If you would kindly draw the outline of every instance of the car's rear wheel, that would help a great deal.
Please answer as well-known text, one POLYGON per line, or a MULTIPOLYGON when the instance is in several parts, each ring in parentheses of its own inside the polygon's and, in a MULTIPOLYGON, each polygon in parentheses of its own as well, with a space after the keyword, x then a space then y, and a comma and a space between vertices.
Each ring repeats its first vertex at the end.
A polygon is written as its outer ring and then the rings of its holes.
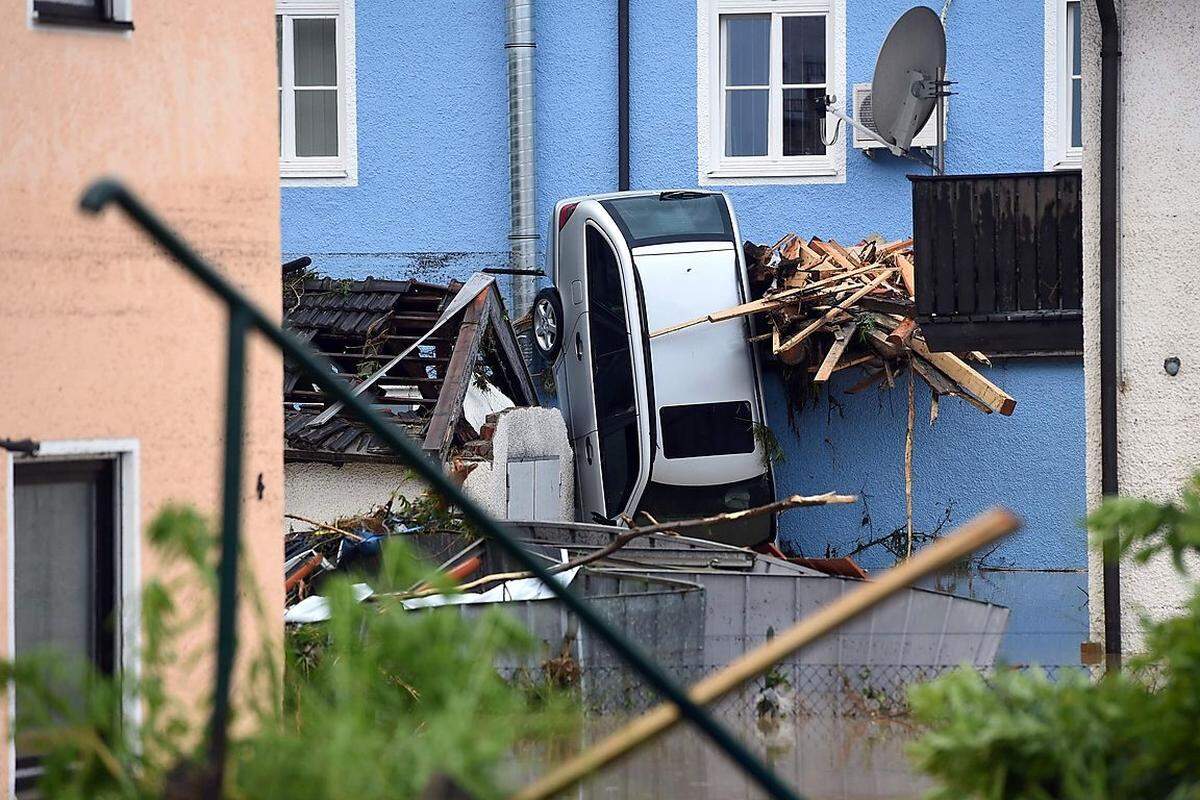
POLYGON ((561 351, 564 320, 563 308, 559 291, 554 287, 547 287, 540 290, 535 297, 532 310, 532 322, 533 340, 536 348, 547 363, 553 363, 561 351))

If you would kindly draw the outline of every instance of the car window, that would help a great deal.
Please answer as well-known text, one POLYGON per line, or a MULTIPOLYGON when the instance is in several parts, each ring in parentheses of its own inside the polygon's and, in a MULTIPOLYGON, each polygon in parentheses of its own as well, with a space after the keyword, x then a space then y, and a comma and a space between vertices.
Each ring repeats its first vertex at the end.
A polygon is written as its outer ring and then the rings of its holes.
POLYGON ((722 195, 693 192, 664 192, 658 195, 634 196, 603 201, 602 204, 614 218, 631 246, 681 240, 733 240, 732 224, 722 195))
POLYGON ((588 285, 589 330, 597 420, 602 426, 606 419, 635 412, 635 403, 631 349, 620 270, 615 253, 599 231, 589 226, 586 235, 586 262, 588 285))
POLYGON ((623 288, 618 260, 613 249, 597 229, 588 225, 585 238, 589 331, 593 385, 599 442, 601 475, 604 487, 606 515, 610 517, 618 514, 627 501, 638 475, 640 463, 632 355, 623 288))
POLYGON ((755 447, 751 406, 748 401, 666 406, 660 409, 661 439, 664 457, 670 459, 746 453, 753 452, 755 447))
POLYGON ((613 518, 622 511, 628 500, 638 476, 640 460, 638 442, 638 431, 636 418, 607 431, 602 431, 599 436, 599 444, 601 471, 605 504, 605 516, 613 518))

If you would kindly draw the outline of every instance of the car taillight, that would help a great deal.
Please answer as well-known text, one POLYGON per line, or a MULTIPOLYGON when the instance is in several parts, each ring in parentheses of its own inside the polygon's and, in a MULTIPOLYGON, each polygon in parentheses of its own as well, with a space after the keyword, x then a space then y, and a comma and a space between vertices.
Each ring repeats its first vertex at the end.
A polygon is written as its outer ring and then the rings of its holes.
POLYGON ((579 203, 570 203, 561 207, 559 211, 558 222, 558 229, 560 232, 569 219, 578 204, 579 203))

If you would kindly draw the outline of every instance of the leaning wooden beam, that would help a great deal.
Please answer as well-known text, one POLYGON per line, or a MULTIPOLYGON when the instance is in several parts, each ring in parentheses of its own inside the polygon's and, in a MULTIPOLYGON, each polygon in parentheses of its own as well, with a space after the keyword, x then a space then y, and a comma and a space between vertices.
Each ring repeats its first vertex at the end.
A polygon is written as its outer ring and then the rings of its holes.
POLYGON ((894 262, 900 270, 902 280, 910 296, 915 298, 915 281, 914 266, 911 260, 905 255, 901 253, 897 253, 894 257, 894 262))
POLYGON ((834 331, 834 341, 817 371, 813 379, 813 383, 825 383, 833 373, 843 353, 850 343, 856 327, 854 323, 848 323, 834 331))
POLYGON ((914 337, 911 341, 911 346, 916 353, 991 408, 1003 415, 1008 416, 1015 412, 1016 400, 953 354, 949 353, 934 353, 929 350, 926 343, 921 339, 914 337))
MULTIPOLYGON (((1018 529, 1021 521, 1005 509, 995 509, 970 521, 953 533, 919 552, 911 558, 835 600, 760 646, 738 658, 721 670, 694 684, 688 692, 690 699, 699 704, 710 703, 765 672, 774 665, 925 577, 961 560, 976 550, 1018 529)), ((665 703, 654 708, 515 794, 511 800, 544 800, 566 790, 587 776, 664 732, 681 720, 676 705, 665 703)))

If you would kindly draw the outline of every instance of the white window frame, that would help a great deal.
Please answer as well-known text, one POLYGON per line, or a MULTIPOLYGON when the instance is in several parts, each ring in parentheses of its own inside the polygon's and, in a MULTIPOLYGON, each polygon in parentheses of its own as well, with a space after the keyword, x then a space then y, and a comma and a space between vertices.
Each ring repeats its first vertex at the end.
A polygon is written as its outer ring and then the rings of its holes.
MULTIPOLYGON (((132 35, 133 31, 127 27, 115 27, 111 28, 58 25, 38 25, 37 13, 34 7, 34 0, 26 0, 27 14, 27 26, 32 29, 52 32, 65 31, 73 33, 98 34, 104 36, 115 36, 128 37, 132 35)), ((112 19, 116 22, 133 23, 132 6, 133 0, 111 0, 112 19)))
POLYGON ((292 20, 303 17, 336 19, 338 114, 338 155, 334 157, 299 157, 294 155, 294 95, 289 91, 283 91, 282 111, 279 121, 279 136, 282 148, 279 161, 282 186, 356 186, 358 177, 356 98, 355 19, 354 0, 276 0, 275 15, 283 17, 282 54, 282 85, 289 88, 293 82, 294 61, 293 54, 292 20))
MULTIPOLYGON (((823 156, 785 156, 781 155, 782 113, 775 110, 782 107, 782 26, 774 18, 796 15, 823 15, 826 19, 826 91, 846 103, 846 81, 845 0, 697 0, 697 96, 698 180, 701 185, 785 183, 844 183, 846 168, 845 131, 823 156), (724 156, 723 28, 719 18, 729 14, 760 14, 772 16, 770 80, 770 100, 769 155, 734 157, 724 156)), ((835 126, 827 123, 827 138, 835 126)))
MULTIPOLYGON (((1068 0, 1045 0, 1044 118, 1044 161, 1046 170, 1081 170, 1083 147, 1071 147, 1071 39, 1068 24, 1068 0)), ((1084 3, 1080 1, 1081 26, 1084 3)))
MULTIPOLYGON (((7 452, 4 467, 6 474, 6 543, 7 655, 10 659, 15 652, 15 465, 30 462, 108 459, 114 461, 116 518, 116 535, 120 549, 119 590, 117 596, 120 630, 119 670, 125 685, 134 689, 140 675, 141 605, 141 543, 139 466, 140 447, 137 439, 86 439, 74 440, 41 441, 35 457, 7 452)), ((141 703, 134 691, 129 691, 123 701, 126 729, 136 745, 142 718, 141 703)), ((16 746, 10 735, 7 747, 9 797, 16 797, 16 746)), ((15 687, 8 686, 6 724, 10 734, 14 725, 15 687)))

